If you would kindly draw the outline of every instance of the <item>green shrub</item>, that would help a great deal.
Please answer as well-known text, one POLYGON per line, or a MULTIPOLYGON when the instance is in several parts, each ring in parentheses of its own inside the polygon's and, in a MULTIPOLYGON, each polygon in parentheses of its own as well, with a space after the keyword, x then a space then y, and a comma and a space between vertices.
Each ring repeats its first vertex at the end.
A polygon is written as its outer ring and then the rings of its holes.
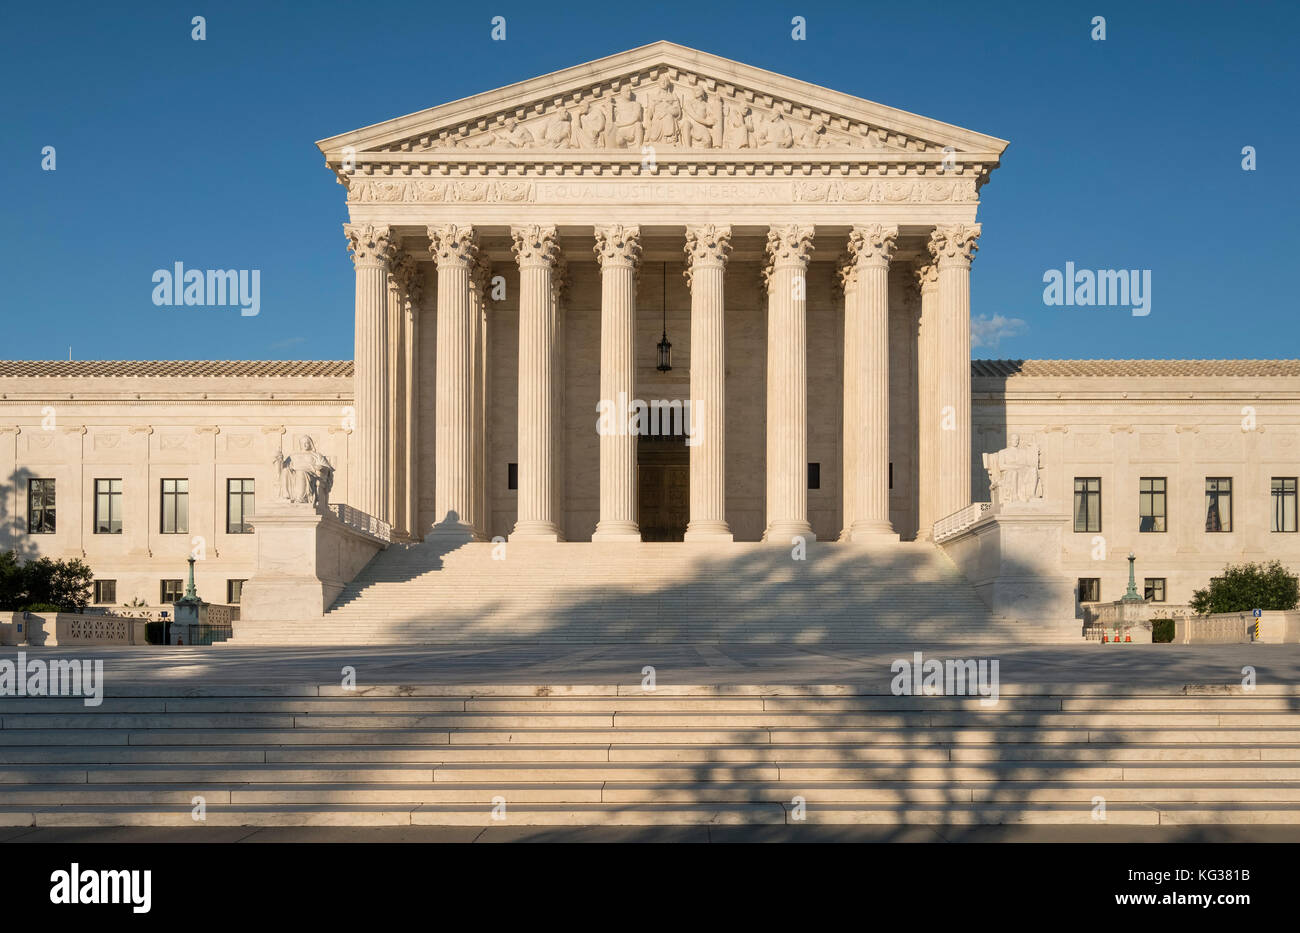
POLYGON ((1175 623, 1173 619, 1166 618, 1152 619, 1152 639, 1153 643, 1169 643, 1173 641, 1175 633, 1175 623))
POLYGON ((35 606, 54 607, 61 611, 82 611, 90 604, 93 572, 81 559, 59 560, 43 557, 20 564, 15 552, 0 552, 0 610, 11 610, 35 606))
POLYGON ((60 606, 48 603, 32 603, 21 606, 19 611, 31 612, 41 614, 55 613, 64 611, 60 606))
POLYGON ((1295 609, 1300 600, 1300 577, 1289 572, 1280 561, 1275 560, 1267 564, 1248 563, 1227 566, 1221 576, 1212 578, 1207 588, 1195 591, 1189 605, 1197 614, 1245 612, 1257 609, 1272 611, 1295 609))

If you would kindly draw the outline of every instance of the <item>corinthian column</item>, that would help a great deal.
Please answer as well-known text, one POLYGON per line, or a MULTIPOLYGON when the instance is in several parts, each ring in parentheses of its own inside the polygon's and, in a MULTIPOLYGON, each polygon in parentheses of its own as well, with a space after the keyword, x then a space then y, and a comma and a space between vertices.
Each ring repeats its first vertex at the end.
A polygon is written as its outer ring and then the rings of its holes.
POLYGON ((686 275, 691 293, 691 331, 689 473, 689 520, 684 540, 693 542, 732 541, 733 536, 726 519, 725 428, 725 316, 724 293, 725 267, 730 250, 731 230, 729 226, 702 225, 686 227, 686 275))
POLYGON ((897 540, 889 518, 889 318, 888 271, 898 233, 897 227, 874 224, 852 228, 848 247, 854 258, 857 283, 853 302, 845 305, 858 321, 852 330, 857 346, 856 359, 858 374, 854 381, 853 419, 856 432, 857 470, 852 479, 855 515, 849 532, 852 541, 886 537, 897 540))
POLYGON ((553 466, 555 438, 554 402, 555 347, 558 327, 556 265, 560 258, 560 242, 554 226, 531 225, 511 228, 514 252, 520 269, 519 321, 518 484, 518 516, 510 539, 560 540, 555 498, 557 489, 553 466))
POLYGON ((472 358, 473 378, 472 428, 474 469, 472 479, 473 493, 473 510, 468 521, 479 538, 488 537, 487 476, 488 347, 488 310, 491 300, 491 264, 481 255, 471 274, 471 304, 473 316, 473 354, 472 358))
POLYGON ((478 257, 477 237, 471 226, 454 224, 428 228, 432 254, 437 264, 437 329, 435 379, 435 526, 430 536, 474 537, 470 521, 473 510, 473 441, 472 437, 473 371, 472 361, 473 321, 471 302, 471 268, 478 257))
POLYGON ((602 418, 603 429, 600 438, 600 517, 592 540, 639 541, 640 535, 637 521, 636 454, 637 437, 628 429, 626 413, 634 392, 635 359, 634 354, 636 287, 636 269, 641 255, 640 232, 637 226, 614 225, 595 228, 595 253, 600 264, 602 281, 600 390, 603 413, 613 410, 614 418, 602 418))
POLYGON ((423 290, 423 276, 421 264, 409 255, 404 255, 397 265, 401 311, 400 395, 402 402, 399 417, 400 444, 395 446, 402 458, 401 481, 397 497, 401 528, 411 537, 419 538, 418 520, 419 460, 417 455, 418 435, 419 385, 416 375, 418 356, 418 329, 423 290))
POLYGON ((785 544, 794 536, 815 540, 807 516, 807 426, 806 273, 813 247, 814 228, 810 225, 771 226, 767 243, 769 264, 765 272, 768 296, 767 387, 767 524, 763 539, 785 544))
POLYGON ((918 540, 932 540, 933 524, 939 518, 937 497, 940 472, 938 462, 939 426, 939 346, 938 267, 931 259, 917 264, 916 272, 920 293, 920 317, 918 327, 918 535, 918 540))
POLYGON ((861 318, 854 312, 857 288, 856 261, 852 252, 847 252, 837 260, 836 277, 844 298, 844 335, 842 421, 842 529, 839 536, 841 541, 850 540, 853 521, 857 513, 856 493, 857 485, 854 481, 858 468, 858 455, 857 451, 858 433, 854 418, 856 409, 858 366, 858 343, 856 330, 861 318))
POLYGON ((969 505, 971 500, 971 400, 969 271, 981 229, 979 224, 936 225, 929 243, 929 249, 937 264, 938 274, 939 410, 938 472, 939 482, 937 501, 938 518, 945 517, 969 505))
POLYGON ((349 475, 349 504, 382 521, 391 521, 389 510, 389 383, 388 272, 397 251, 395 239, 387 225, 345 224, 344 229, 353 257, 355 272, 354 396, 356 443, 355 464, 349 475))

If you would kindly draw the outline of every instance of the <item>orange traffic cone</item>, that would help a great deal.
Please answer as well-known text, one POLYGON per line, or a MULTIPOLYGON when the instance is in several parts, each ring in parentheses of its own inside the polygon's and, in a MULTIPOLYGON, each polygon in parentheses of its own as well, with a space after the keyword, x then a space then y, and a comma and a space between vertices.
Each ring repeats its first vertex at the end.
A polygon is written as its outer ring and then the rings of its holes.
POLYGON ((1108 637, 1106 632, 1103 628, 1102 633, 1102 639, 1101 637, 1102 644, 1108 642, 1108 637))
POLYGON ((1126 631, 1125 634, 1125 642, 1130 643, 1132 641, 1130 632, 1126 631))

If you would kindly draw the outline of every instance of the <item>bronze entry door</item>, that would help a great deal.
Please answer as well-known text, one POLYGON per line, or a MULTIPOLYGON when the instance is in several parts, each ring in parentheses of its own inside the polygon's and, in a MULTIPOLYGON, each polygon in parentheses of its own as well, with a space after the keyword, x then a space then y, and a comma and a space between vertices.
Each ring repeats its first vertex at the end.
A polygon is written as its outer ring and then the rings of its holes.
POLYGON ((638 497, 640 530, 643 541, 683 541, 689 515, 689 451, 682 436, 664 436, 644 435, 638 438, 638 497))

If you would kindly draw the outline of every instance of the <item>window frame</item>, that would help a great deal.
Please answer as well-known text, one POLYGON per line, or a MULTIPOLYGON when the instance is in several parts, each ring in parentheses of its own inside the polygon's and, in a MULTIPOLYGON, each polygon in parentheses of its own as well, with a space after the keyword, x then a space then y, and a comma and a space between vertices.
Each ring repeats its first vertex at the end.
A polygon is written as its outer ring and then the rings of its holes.
POLYGON ((93 587, 92 604, 97 605, 114 605, 117 603, 116 594, 116 579, 97 579, 93 581, 93 587), (111 598, 107 599, 103 598, 103 587, 111 587, 111 598))
POLYGON ((122 535, 124 528, 124 519, 122 515, 124 505, 123 478, 104 478, 96 477, 94 483, 93 534, 122 535), (101 524, 104 520, 101 516, 101 497, 106 497, 108 513, 106 530, 101 530, 101 524), (101 492, 101 484, 110 484, 107 490, 101 492), (113 529, 114 513, 116 512, 117 527, 113 529), (116 491, 112 487, 113 482, 117 484, 116 491))
POLYGON ((1159 577, 1161 578, 1144 578, 1143 589, 1143 597, 1145 602, 1162 603, 1167 602, 1167 578, 1159 577), (1148 592, 1154 593, 1157 588, 1154 584, 1158 584, 1159 596, 1157 599, 1154 595, 1148 596, 1148 592))
POLYGON ((1097 534, 1102 532, 1102 478, 1098 476, 1075 476, 1074 480, 1073 495, 1073 513, 1072 517, 1074 533, 1097 534), (1088 505, 1088 500, 1095 496, 1096 507, 1095 512, 1096 527, 1087 527, 1091 524, 1092 512, 1088 505), (1080 528, 1079 511, 1080 495, 1084 503, 1084 527, 1080 528), (1096 489, 1080 489, 1080 483, 1089 483, 1096 482, 1096 489))
MULTIPOLYGON (((1300 483, 1296 477, 1271 477, 1270 486, 1270 533, 1296 533, 1300 517, 1297 513, 1300 506, 1300 483), (1291 527, 1274 527, 1279 518, 1279 505, 1285 510, 1285 501, 1290 498, 1290 513, 1291 527), (1274 485, 1281 481, 1284 485, 1279 495, 1279 490, 1274 485), (1284 486, 1289 482, 1291 486, 1289 490, 1284 486)), ((1283 513, 1281 524, 1285 525, 1287 516, 1283 513)))
POLYGON ((1139 533, 1143 534, 1160 533, 1168 533, 1168 476, 1144 476, 1139 478, 1139 533), (1143 528, 1144 520, 1150 518, 1153 522, 1158 519, 1163 527, 1155 528, 1143 528), (1150 497, 1151 514, 1143 513, 1144 497, 1150 497), (1143 484, 1160 482, 1161 487, 1158 491, 1153 488, 1148 490, 1143 490, 1143 484), (1158 496, 1160 505, 1160 513, 1156 515, 1155 508, 1158 496))
POLYGON ((1205 498, 1204 502, 1205 532, 1215 534, 1221 533, 1228 534, 1233 532, 1233 496, 1234 492, 1232 476, 1206 476, 1205 481, 1205 498), (1213 491, 1220 527, 1213 529, 1209 527, 1210 521, 1210 509, 1211 483, 1221 484, 1227 483, 1226 491, 1218 487, 1213 491), (1227 502, 1227 521, 1225 526, 1223 519, 1222 502, 1225 497, 1227 502))
POLYGON ((185 582, 182 578, 160 579, 160 605, 170 605, 183 597, 185 589, 185 582), (175 583, 177 586, 172 590, 178 594, 175 599, 168 599, 168 584, 175 583))
POLYGON ((57 495, 56 478, 29 477, 27 491, 27 534, 32 535, 57 534, 57 495), (35 484, 46 484, 49 483, 49 505, 46 504, 44 491, 39 498, 34 495, 35 484), (41 517, 40 528, 36 527, 36 514, 39 509, 41 517), (33 505, 37 498, 41 500, 39 505, 33 505))
POLYGON ((255 482, 253 478, 245 477, 228 477, 226 481, 226 512, 226 534, 254 534, 254 527, 248 516, 252 514, 255 503, 255 482), (232 520, 232 505, 238 496, 240 520, 237 528, 232 520), (248 488, 241 487, 237 492, 233 487, 233 483, 249 484, 248 488))
POLYGON ((188 477, 162 477, 160 481, 160 494, 159 533, 185 535, 189 534, 189 504, 188 477), (173 501, 172 523, 173 527, 169 530, 167 526, 167 502, 170 497, 173 501), (184 500, 184 528, 180 527, 179 512, 182 496, 184 500), (168 483, 184 483, 186 487, 182 490, 174 488, 169 492, 167 488, 168 483))
POLYGON ((242 589, 248 578, 240 579, 231 578, 226 580, 227 584, 226 592, 227 598, 227 605, 240 605, 242 598, 242 589), (239 598, 232 598, 235 594, 235 584, 238 584, 239 598))
POLYGON ((1096 577, 1089 578, 1077 578, 1076 583, 1076 597, 1079 603, 1084 603, 1101 602, 1101 597, 1100 578, 1096 577), (1090 583, 1095 591, 1095 598, 1087 599, 1083 599, 1083 589, 1085 583, 1090 583))

